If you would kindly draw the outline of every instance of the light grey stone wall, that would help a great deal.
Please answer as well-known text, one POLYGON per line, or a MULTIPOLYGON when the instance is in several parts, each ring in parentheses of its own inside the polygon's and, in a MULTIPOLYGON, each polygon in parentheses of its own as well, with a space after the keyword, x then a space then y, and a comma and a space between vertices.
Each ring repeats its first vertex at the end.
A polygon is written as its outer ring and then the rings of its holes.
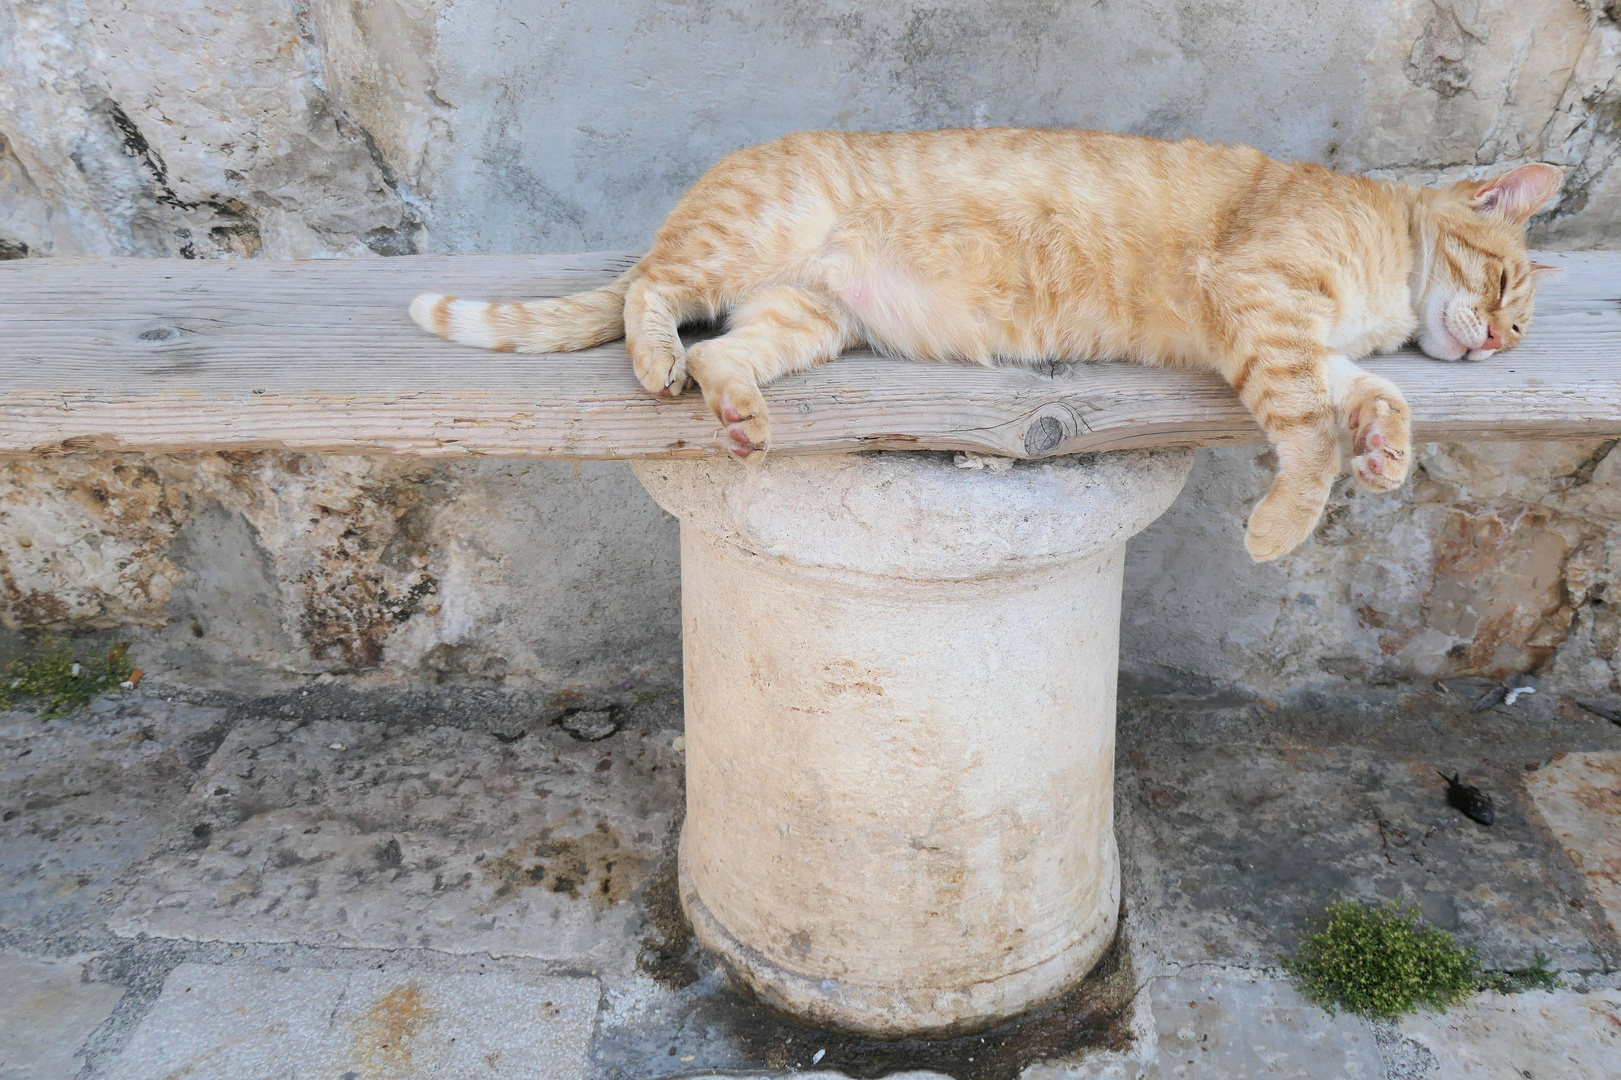
MULTIPOLYGON (((1422 182, 1482 174, 1531 159, 1570 167, 1561 200, 1533 224, 1538 244, 1605 248, 1621 240, 1621 28, 1598 0, 1351 0, 1345 3, 1003 0, 768 2, 672 0, 10 0, 0 14, 0 258, 119 254, 159 257, 371 257, 422 251, 526 251, 640 247, 684 188, 724 152, 795 129, 1057 124, 1248 142, 1271 153, 1422 182)), ((145 625, 143 643, 182 671, 253 662, 275 669, 574 683, 674 680, 679 664, 674 531, 620 466, 446 465, 260 454, 254 457, 70 458, 7 465, 0 486, 0 622, 9 628, 145 625)), ((1273 693, 1327 678, 1543 671, 1595 686, 1616 678, 1616 630, 1603 616, 1616 577, 1614 469, 1592 445, 1431 448, 1418 484, 1382 501, 1346 493, 1311 549, 1275 567, 1245 562, 1238 533, 1267 470, 1253 450, 1206 453, 1184 500, 1137 544, 1130 570, 1124 661, 1129 667, 1191 671, 1273 693)))

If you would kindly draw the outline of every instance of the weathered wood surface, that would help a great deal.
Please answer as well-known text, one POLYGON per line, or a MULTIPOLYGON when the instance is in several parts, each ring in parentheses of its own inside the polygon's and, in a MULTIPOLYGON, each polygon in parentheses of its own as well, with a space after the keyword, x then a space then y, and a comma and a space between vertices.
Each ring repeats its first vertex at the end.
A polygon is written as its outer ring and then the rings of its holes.
MULTIPOLYGON (((632 256, 595 254, 574 256, 442 256, 291 263, 116 260, 26 260, 0 264, 0 455, 68 450, 292 449, 325 452, 613 459, 722 453, 718 427, 695 392, 673 403, 648 397, 634 380, 622 343, 573 354, 532 356, 475 351, 430 337, 410 324, 406 304, 423 289, 491 299, 523 299, 578 291, 609 280, 632 256)), ((775 452, 833 452, 863 449, 962 449, 1025 457, 1146 446, 1261 443, 1261 433, 1230 390, 1212 375, 1111 363, 1055 366, 1048 370, 916 364, 854 354, 769 388, 775 452)), ((1410 353, 1368 361, 1404 387, 1422 440, 1616 435, 1621 426, 1621 254, 1553 254, 1540 256, 1567 269, 1541 289, 1536 323, 1523 346, 1479 364, 1444 364, 1410 353)))

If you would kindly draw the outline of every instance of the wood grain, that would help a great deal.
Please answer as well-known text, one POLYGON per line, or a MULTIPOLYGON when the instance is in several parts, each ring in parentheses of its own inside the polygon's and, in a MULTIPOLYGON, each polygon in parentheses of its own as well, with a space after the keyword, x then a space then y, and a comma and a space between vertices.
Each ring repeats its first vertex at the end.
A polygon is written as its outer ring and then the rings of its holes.
MULTIPOLYGON (((531 256, 439 256, 323 261, 23 260, 0 264, 0 455, 102 448, 145 451, 283 449, 324 452, 610 459, 723 453, 718 427, 695 392, 673 403, 649 397, 634 380, 622 343, 556 357, 497 354, 452 345, 419 331, 405 315, 410 298, 424 289, 493 300, 563 295, 608 281, 635 257, 622 254, 531 256)), ((1262 434, 1231 391, 1214 375, 1113 363, 1052 365, 1042 370, 918 364, 857 353, 769 388, 775 452, 810 453, 880 448, 962 450, 1026 457, 1137 447, 1260 443, 1262 434)), ((1542 254, 1538 258, 1567 269, 1541 289, 1536 322, 1521 347, 1479 363, 1446 364, 1410 352, 1367 361, 1407 393, 1421 441, 1621 435, 1621 254, 1542 254)))

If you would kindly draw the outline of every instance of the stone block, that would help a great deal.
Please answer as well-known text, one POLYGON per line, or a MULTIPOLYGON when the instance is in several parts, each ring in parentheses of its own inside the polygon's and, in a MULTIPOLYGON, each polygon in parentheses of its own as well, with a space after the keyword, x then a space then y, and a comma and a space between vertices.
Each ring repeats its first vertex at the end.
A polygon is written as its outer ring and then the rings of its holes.
POLYGON ((1281 1076, 1347 1080, 1384 1080, 1385 1070, 1372 1026, 1362 1019, 1343 1014, 1332 1016, 1305 1000, 1288 982, 1270 980, 1253 982, 1193 976, 1158 978, 1151 986, 1159 1053, 1158 1076, 1171 1080, 1226 1080, 1237 1077, 1281 1076))
POLYGON ((1431 923, 1453 932, 1491 967, 1513 968, 1530 965, 1540 951, 1562 970, 1604 970, 1609 944, 1584 910, 1567 902, 1574 879, 1542 832, 1534 810, 1514 786, 1517 769, 1474 778, 1497 792, 1497 821, 1490 829, 1472 822, 1447 805, 1434 762, 1417 753, 1316 746, 1185 746, 1167 741, 1136 745, 1125 754, 1119 770, 1122 846, 1132 854, 1127 904, 1151 925, 1148 945, 1166 957, 1269 967, 1294 950, 1310 921, 1335 895, 1376 904, 1397 899, 1417 905, 1431 923))
POLYGON ((1456 1080, 1592 1080, 1621 1074, 1621 990, 1605 990, 1594 992, 1536 991, 1515 995, 1486 994, 1443 1014, 1424 1012, 1405 1018, 1398 1027, 1404 1040, 1416 1043, 1434 1055, 1433 1076, 1456 1080))
POLYGON ((154 1080, 181 1075, 228 1077, 237 1080, 346 1080, 419 1077, 510 1078, 514 1080, 573 1080, 583 1077, 599 992, 595 979, 486 974, 437 975, 418 979, 401 973, 182 964, 168 977, 158 1000, 107 1073, 109 1080, 154 1080))
POLYGON ((81 959, 41 959, 0 953, 0 1022, 0 1080, 72 1080, 84 1063, 78 1051, 88 1037, 112 1012, 124 994, 123 988, 84 980, 81 959))
POLYGON ((1621 750, 1560 754, 1527 778, 1527 785, 1540 812, 1586 882, 1589 898, 1601 907, 1613 932, 1621 934, 1621 750))
MULTIPOLYGON (((670 730, 628 727, 591 742, 546 723, 499 734, 444 725, 413 728, 379 721, 242 722, 215 754, 168 831, 159 840, 112 924, 116 932, 202 940, 419 948, 601 963, 633 964, 639 909, 626 901, 657 866, 681 801, 681 773, 670 730)), ((603 734, 601 723, 576 727, 589 736, 603 734)))
POLYGON ((83 921, 102 899, 112 900, 121 874, 137 861, 161 829, 171 805, 179 801, 224 730, 225 711, 153 701, 103 699, 89 712, 44 723, 23 711, 0 712, 0 929, 63 929, 83 921))

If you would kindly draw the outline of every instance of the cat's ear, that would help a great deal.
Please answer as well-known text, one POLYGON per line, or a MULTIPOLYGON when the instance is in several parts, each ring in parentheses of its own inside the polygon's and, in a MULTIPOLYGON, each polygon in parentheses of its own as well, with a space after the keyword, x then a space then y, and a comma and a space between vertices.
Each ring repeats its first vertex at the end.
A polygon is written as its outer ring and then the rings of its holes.
POLYGON ((1517 224, 1523 224, 1558 192, 1564 170, 1544 163, 1531 163, 1519 167, 1494 180, 1481 184, 1470 199, 1471 206, 1479 214, 1493 213, 1498 214, 1517 224))

